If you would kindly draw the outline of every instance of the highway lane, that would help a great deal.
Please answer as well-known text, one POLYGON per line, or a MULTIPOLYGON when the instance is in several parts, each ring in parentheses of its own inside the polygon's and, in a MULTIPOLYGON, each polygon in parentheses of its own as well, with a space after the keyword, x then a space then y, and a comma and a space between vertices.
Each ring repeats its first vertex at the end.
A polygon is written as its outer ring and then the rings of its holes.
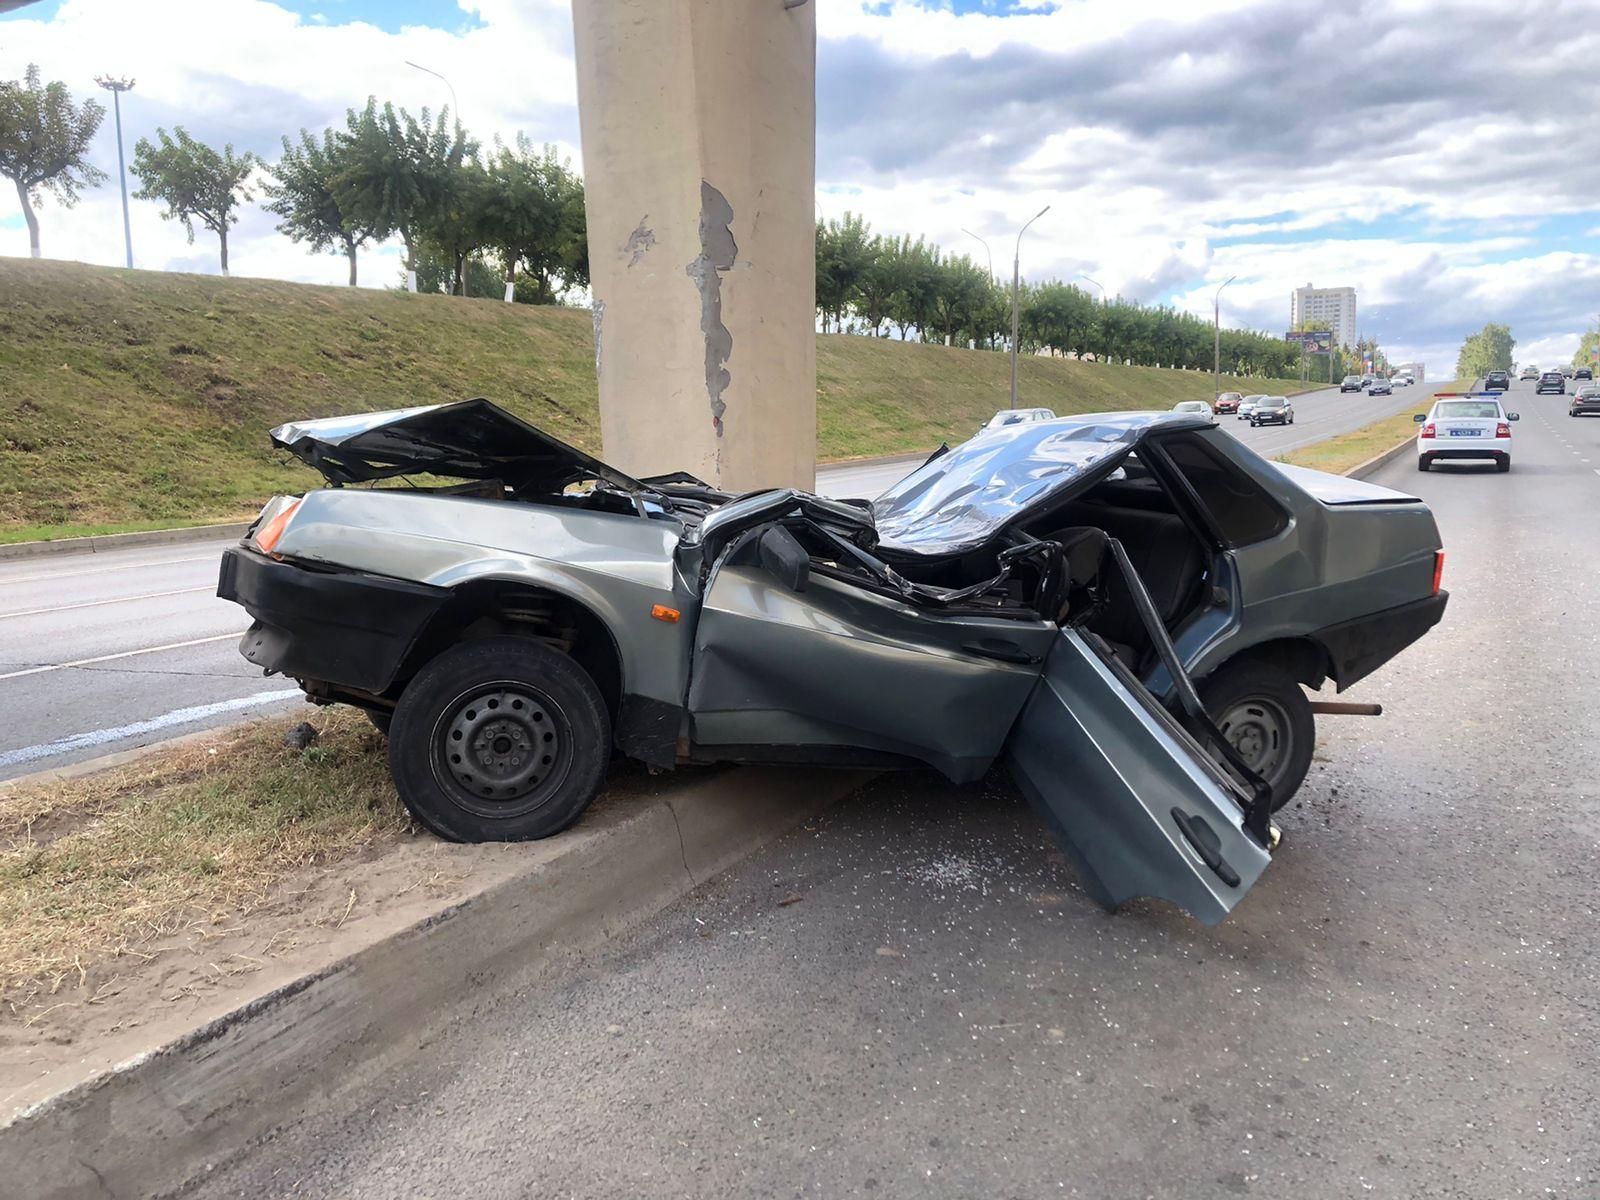
MULTIPOLYGON (((300 704, 298 691, 281 679, 266 679, 235 653, 235 640, 247 624, 238 608, 214 597, 217 562, 226 541, 0 562, 0 779, 59 766, 268 711, 285 711, 300 704)), ((1413 402, 1403 393, 1393 400, 1323 391, 1296 398, 1297 419, 1293 427, 1252 429, 1223 417, 1223 427, 1267 456, 1359 426, 1413 402)), ((916 466, 915 458, 888 463, 846 463, 819 469, 818 491, 833 496, 875 496, 916 466)))
POLYGON ((1600 1125, 1600 927, 1594 881, 1600 873, 1600 707, 1588 702, 1600 656, 1600 571, 1600 420, 1570 420, 1563 399, 1518 393, 1514 471, 1452 463, 1423 476, 1404 455, 1375 481, 1422 494, 1441 523, 1452 602, 1441 626, 1347 695, 1386 706, 1383 719, 1325 719, 1307 788, 1282 816, 1286 838, 1265 878, 1224 926, 1209 931, 1150 903, 1107 916, 1091 905, 1035 817, 998 773, 982 787, 953 788, 929 774, 890 776, 732 870, 562 977, 529 977, 473 1001, 440 1035, 424 1034, 288 1123, 256 1151, 209 1174, 197 1196, 356 1200, 402 1194, 1033 1196, 1594 1196, 1600 1187, 1595 1131, 1600 1125))

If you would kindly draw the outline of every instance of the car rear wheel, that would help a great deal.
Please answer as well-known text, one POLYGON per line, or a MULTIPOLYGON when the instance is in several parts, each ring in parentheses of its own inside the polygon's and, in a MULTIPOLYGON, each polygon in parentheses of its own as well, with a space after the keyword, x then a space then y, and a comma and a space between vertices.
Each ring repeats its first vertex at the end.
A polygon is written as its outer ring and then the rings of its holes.
POLYGON ((1428 456, 1423 455, 1418 457, 1417 463, 1417 467, 1420 472, 1428 472, 1432 463, 1428 456))
POLYGON ((1316 728, 1309 702, 1297 681, 1270 663, 1248 660, 1223 666, 1200 686, 1201 701, 1224 737, 1246 763, 1272 787, 1274 812, 1283 807, 1301 786, 1311 763, 1316 728))
POLYGON ((402 801, 421 824, 447 840, 469 842, 528 840, 554 835, 577 819, 599 791, 609 758, 610 720, 603 698, 590 676, 569 657, 541 643, 518 637, 495 637, 459 643, 428 663, 408 685, 395 709, 389 744, 390 770, 402 801))
POLYGON ((1496 470, 1501 473, 1505 473, 1511 471, 1511 461, 1508 456, 1496 460, 1496 470))

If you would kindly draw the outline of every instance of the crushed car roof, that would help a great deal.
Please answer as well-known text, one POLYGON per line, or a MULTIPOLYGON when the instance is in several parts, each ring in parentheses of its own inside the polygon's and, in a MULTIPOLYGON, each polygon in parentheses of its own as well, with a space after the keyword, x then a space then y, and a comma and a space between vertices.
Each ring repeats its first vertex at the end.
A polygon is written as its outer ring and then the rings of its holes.
POLYGON ((287 423, 270 431, 273 444, 296 455, 334 484, 363 482, 411 474, 427 474, 466 479, 498 479, 517 489, 534 488, 557 493, 574 482, 596 480, 634 494, 651 490, 644 484, 522 420, 485 398, 458 402, 287 423))
POLYGON ((881 546, 919 554, 958 552, 980 546, 1027 511, 1052 501, 1065 489, 1095 470, 1109 467, 1129 453, 1152 430, 1202 429, 1214 424, 1209 413, 1129 412, 1081 415, 991 429, 928 462, 883 493, 872 506, 881 546))

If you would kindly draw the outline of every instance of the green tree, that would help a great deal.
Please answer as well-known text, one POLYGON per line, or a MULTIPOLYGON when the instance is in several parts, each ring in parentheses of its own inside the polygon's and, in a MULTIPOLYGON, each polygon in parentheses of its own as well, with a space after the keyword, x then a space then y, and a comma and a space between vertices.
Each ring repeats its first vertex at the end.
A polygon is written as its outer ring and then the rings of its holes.
POLYGON ((265 209, 283 218, 277 229, 297 242, 306 242, 314 252, 342 252, 349 260, 349 287, 357 285, 357 250, 379 234, 375 228, 341 206, 334 183, 344 166, 342 159, 345 149, 332 130, 325 130, 320 144, 308 131, 302 129, 298 146, 283 137, 283 158, 269 169, 276 180, 267 182, 263 190, 270 200, 265 209))
POLYGON ((47 192, 68 208, 76 203, 80 189, 96 186, 107 176, 86 159, 87 148, 104 118, 105 108, 93 99, 76 106, 65 84, 56 80, 43 85, 37 66, 29 64, 22 80, 0 81, 0 174, 13 181, 28 230, 32 258, 40 257, 39 223, 35 212, 47 192))
POLYGON ((1458 356, 1456 378, 1467 379, 1479 378, 1492 370, 1511 371, 1513 364, 1515 341, 1506 324, 1486 323, 1483 329, 1467 337, 1458 356))
POLYGON ((175 126, 171 136, 163 129, 157 129, 157 143, 141 138, 135 147, 133 172, 143 185, 136 198, 157 200, 167 205, 162 219, 176 219, 182 224, 192 245, 196 220, 219 236, 221 274, 228 275, 228 230, 237 220, 237 206, 253 197, 246 183, 250 174, 262 161, 249 150, 236 157, 230 143, 220 152, 192 138, 181 126, 175 126))
POLYGON ((847 211, 840 221, 818 221, 816 248, 816 304, 822 315, 823 331, 827 332, 830 319, 835 330, 842 330, 846 314, 858 303, 860 284, 874 253, 870 227, 860 216, 847 211))
POLYGON ((346 128, 339 135, 342 169, 333 181, 340 209, 382 238, 398 233, 404 245, 408 284, 416 266, 417 243, 429 222, 450 202, 460 166, 477 150, 458 122, 450 127, 446 108, 433 119, 425 107, 417 118, 387 102, 380 110, 372 96, 362 111, 348 110, 346 128))
POLYGON ((988 274, 965 256, 942 260, 937 271, 933 299, 933 314, 942 332, 944 344, 952 345, 957 332, 971 325, 985 301, 993 283, 988 274))
POLYGON ((1573 356, 1572 363, 1574 367, 1588 367, 1593 368, 1598 365, 1595 353, 1600 347, 1600 328, 1586 332, 1581 336, 1579 348, 1573 356))

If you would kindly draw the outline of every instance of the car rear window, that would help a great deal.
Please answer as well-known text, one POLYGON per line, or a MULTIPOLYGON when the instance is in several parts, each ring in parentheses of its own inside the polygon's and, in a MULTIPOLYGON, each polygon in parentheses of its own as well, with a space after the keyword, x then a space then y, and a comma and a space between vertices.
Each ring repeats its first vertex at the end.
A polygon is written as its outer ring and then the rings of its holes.
POLYGON ((1209 511, 1224 539, 1234 546, 1247 545, 1273 536, 1284 528, 1288 517, 1273 498, 1243 471, 1214 452, 1196 435, 1179 435, 1161 439, 1160 445, 1209 511))
POLYGON ((1465 419, 1469 418, 1496 419, 1501 415, 1498 404, 1492 401, 1443 401, 1436 406, 1434 417, 1445 419, 1465 419))

